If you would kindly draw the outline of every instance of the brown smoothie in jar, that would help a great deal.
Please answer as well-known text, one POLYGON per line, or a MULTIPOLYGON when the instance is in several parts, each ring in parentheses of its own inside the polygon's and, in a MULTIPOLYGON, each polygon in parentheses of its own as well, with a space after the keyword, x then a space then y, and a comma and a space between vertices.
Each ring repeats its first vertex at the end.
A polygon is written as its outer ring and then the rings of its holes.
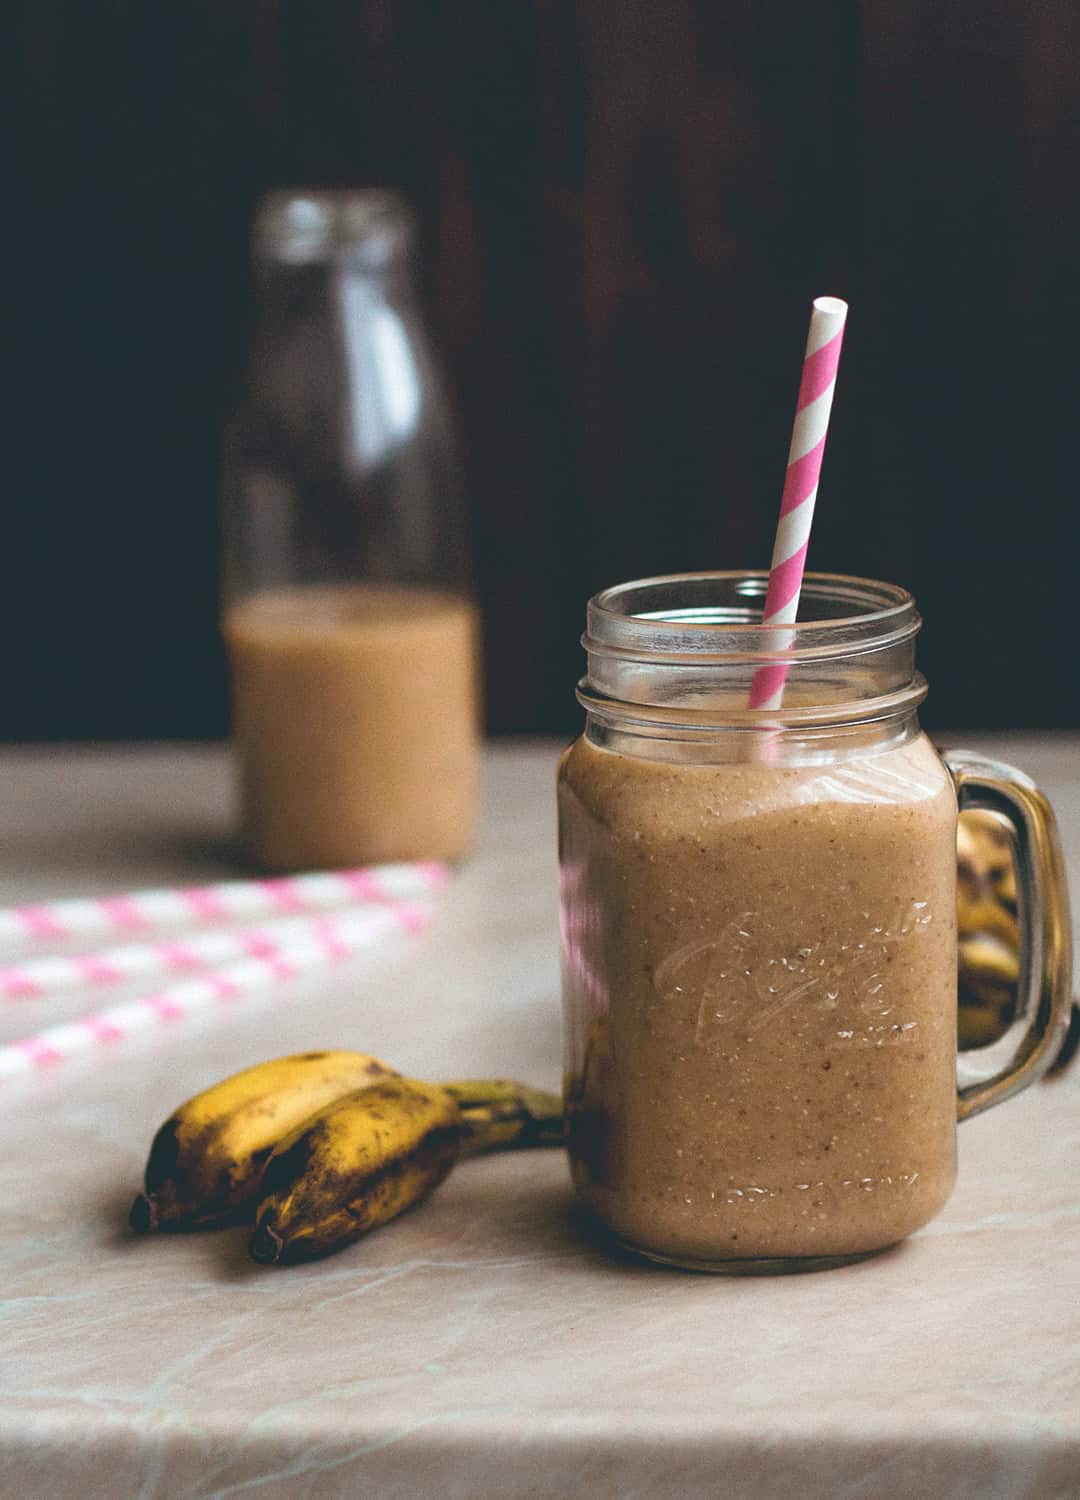
POLYGON ((467 849, 475 813, 478 731, 478 622, 476 608, 461 596, 423 587, 360 584, 300 587, 260 592, 228 610, 224 625, 231 669, 235 739, 239 753, 245 832, 256 859, 270 869, 324 868, 396 860, 457 858, 467 849))
POLYGON ((905 744, 818 766, 677 763, 615 753, 581 739, 565 754, 560 771, 564 983, 568 1020, 567 1096, 572 1169, 579 1194, 614 1233, 647 1252, 687 1263, 860 1254, 894 1243, 931 1219, 949 1195, 955 1172, 956 938, 955 799, 950 778, 922 735, 905 744))

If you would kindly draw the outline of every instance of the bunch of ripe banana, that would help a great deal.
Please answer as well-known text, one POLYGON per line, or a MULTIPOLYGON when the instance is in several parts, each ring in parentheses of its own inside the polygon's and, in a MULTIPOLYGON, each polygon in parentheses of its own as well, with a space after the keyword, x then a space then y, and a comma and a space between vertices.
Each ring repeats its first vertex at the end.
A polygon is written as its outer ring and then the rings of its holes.
POLYGON ((248 1251, 257 1262, 286 1264, 328 1255, 413 1206, 439 1185, 460 1157, 495 1150, 563 1144, 562 1109, 559 1097, 503 1079, 433 1085, 404 1077, 376 1058, 352 1051, 311 1052, 265 1062, 232 1076, 183 1104, 157 1131, 145 1170, 145 1190, 133 1204, 129 1221, 135 1231, 207 1229, 244 1222, 254 1225, 248 1251))
MULTIPOLYGON (((1016 875, 1010 837, 1005 823, 990 811, 972 810, 960 814, 957 847, 957 903, 959 946, 959 1049, 972 1051, 1001 1039, 1016 1016, 1020 950, 1016 875)), ((1074 1000, 1067 1034, 1051 1066, 1049 1075, 1060 1074, 1080 1053, 1080 1000, 1074 1000)))
POLYGON ((957 842, 957 903, 959 950, 959 1043, 962 1051, 988 1045, 1002 1037, 1015 1016, 1019 970, 1020 938, 1017 914, 1017 887, 1010 839, 1006 824, 993 813, 973 810, 960 814, 957 842))

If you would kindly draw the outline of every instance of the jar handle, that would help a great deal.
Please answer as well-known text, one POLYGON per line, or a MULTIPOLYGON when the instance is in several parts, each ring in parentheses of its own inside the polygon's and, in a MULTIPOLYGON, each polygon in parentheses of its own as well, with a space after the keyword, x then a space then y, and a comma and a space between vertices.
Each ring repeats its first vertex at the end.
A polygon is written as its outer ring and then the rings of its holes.
POLYGON ((1015 1057, 1001 1070, 986 1080, 958 1089, 958 1119, 964 1120, 1020 1092, 1047 1070, 1061 1046, 1071 1009, 1071 928, 1066 876, 1055 817, 1047 800, 1031 779, 1014 767, 959 749, 942 756, 955 784, 960 811, 982 808, 1001 815, 1013 830, 1021 937, 1020 971, 1016 1015, 1031 1017, 1015 1057))

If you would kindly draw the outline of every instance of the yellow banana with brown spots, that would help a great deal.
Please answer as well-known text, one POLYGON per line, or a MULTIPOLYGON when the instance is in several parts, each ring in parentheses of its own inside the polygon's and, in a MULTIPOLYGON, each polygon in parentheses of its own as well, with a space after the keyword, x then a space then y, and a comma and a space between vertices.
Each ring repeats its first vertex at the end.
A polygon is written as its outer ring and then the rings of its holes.
POLYGON ((409 1079, 397 1078, 378 1083, 326 1105, 280 1143, 266 1164, 249 1252, 257 1262, 289 1264, 322 1257, 340 1249, 419 1202, 443 1180, 460 1154, 465 1131, 459 1107, 446 1089, 409 1079))
POLYGON ((131 1227, 139 1232, 161 1229, 207 1229, 230 1223, 250 1212, 259 1187, 263 1167, 276 1144, 312 1113, 342 1095, 396 1074, 387 1064, 370 1055, 347 1051, 316 1051, 270 1060, 233 1075, 182 1104, 158 1130, 152 1145, 145 1173, 145 1191, 136 1198, 130 1217, 131 1227))

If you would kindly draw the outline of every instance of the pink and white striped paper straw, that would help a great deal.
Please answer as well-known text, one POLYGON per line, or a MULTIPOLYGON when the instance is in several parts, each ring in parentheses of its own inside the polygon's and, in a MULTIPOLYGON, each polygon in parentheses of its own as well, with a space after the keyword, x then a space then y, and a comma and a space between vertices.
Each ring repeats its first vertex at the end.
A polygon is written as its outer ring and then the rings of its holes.
POLYGON ((230 963, 206 975, 173 984, 155 994, 89 1014, 70 1023, 53 1027, 0 1048, 0 1078, 47 1070, 88 1051, 105 1048, 134 1035, 165 1026, 198 1012, 227 1004, 241 996, 287 980, 302 971, 348 957, 384 939, 396 930, 421 931, 432 915, 430 906, 400 902, 312 922, 308 936, 277 944, 270 943, 262 953, 230 963))
POLYGON ((67 900, 0 909, 0 947, 58 942, 75 937, 100 937, 153 929, 330 909, 365 902, 414 901, 445 886, 448 876, 444 865, 422 862, 375 865, 356 869, 174 889, 146 890, 113 896, 67 900))
MULTIPOLYGON (((796 620, 848 305, 838 298, 818 297, 813 306, 762 621, 764 626, 793 624, 796 620)), ((774 710, 781 706, 788 668, 778 663, 759 668, 752 681, 748 704, 751 709, 774 710)), ((778 631, 773 641, 774 650, 781 651, 790 642, 790 632, 778 631)))
POLYGON ((331 939, 352 921, 358 908, 350 908, 336 914, 282 918, 248 928, 213 928, 178 939, 119 946, 88 954, 41 956, 0 968, 0 1001, 22 1002, 71 990, 122 984, 137 979, 195 971, 245 957, 264 957, 289 944, 331 939))

